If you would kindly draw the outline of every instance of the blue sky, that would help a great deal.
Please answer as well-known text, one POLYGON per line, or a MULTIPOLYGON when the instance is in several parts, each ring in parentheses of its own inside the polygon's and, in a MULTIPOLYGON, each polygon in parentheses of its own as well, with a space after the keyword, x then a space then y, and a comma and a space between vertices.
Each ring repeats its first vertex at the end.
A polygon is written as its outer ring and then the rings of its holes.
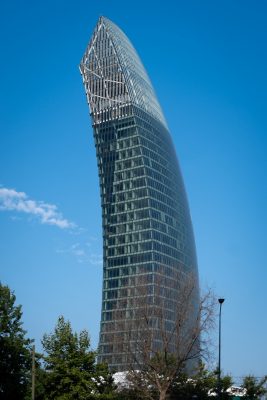
POLYGON ((222 369, 236 377, 251 373, 260 376, 266 374, 267 298, 266 284, 267 214, 266 156, 267 144, 267 65, 266 46, 267 40, 266 3, 234 0, 218 1, 134 1, 62 1, 15 1, 2 3, 0 17, 1 50, 0 137, 0 279, 15 291, 18 303, 22 304, 24 325, 39 348, 41 335, 52 330, 60 313, 69 319, 76 330, 87 328, 91 334, 93 347, 97 346, 100 312, 102 269, 101 215, 95 152, 87 105, 78 66, 98 17, 103 14, 119 25, 133 42, 151 78, 171 131, 183 172, 189 199, 195 234, 202 287, 211 286, 218 295, 227 298, 223 306, 222 369))

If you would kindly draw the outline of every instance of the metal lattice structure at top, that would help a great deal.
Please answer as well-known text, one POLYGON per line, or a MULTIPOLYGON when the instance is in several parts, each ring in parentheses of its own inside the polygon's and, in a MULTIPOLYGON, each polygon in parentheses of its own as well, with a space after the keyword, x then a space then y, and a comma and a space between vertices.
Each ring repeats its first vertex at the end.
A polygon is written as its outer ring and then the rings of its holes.
MULTIPOLYGON (((131 341, 136 342, 138 336, 137 327, 131 328, 132 338, 129 339, 129 323, 135 321, 139 306, 138 301, 142 297, 154 316, 160 303, 166 332, 173 332, 176 321, 176 312, 181 296, 179 274, 192 274, 198 282, 197 264, 191 219, 184 185, 172 140, 165 120, 151 83, 139 57, 125 34, 114 24, 106 18, 101 17, 97 24, 80 66, 92 120, 98 166, 102 212, 103 242, 103 283, 100 340, 98 358, 108 363, 109 367, 118 371, 127 370, 129 361, 126 349, 131 341)), ((156 321, 152 321, 153 349, 162 350, 163 341, 160 337, 156 321)), ((173 333, 169 343, 171 352, 176 352, 173 333)), ((197 307, 198 299, 198 284, 193 302, 197 307)))
POLYGON ((80 68, 83 77, 89 105, 93 114, 99 114, 112 107, 117 109, 113 114, 104 115, 104 118, 108 119, 114 118, 114 116, 124 116, 127 112, 125 105, 131 103, 141 108, 156 118, 166 126, 166 122, 161 109, 150 80, 138 55, 131 43, 124 33, 114 24, 106 18, 100 17, 92 38, 81 61, 80 68))

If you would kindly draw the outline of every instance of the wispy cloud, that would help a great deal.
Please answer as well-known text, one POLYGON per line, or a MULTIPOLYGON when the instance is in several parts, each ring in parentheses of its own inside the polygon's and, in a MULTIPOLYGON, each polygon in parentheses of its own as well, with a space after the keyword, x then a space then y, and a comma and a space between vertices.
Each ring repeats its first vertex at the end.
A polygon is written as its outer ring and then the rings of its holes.
POLYGON ((11 216, 12 220, 19 220, 22 218, 18 215, 26 214, 35 218, 42 224, 52 225, 62 229, 68 229, 71 234, 70 238, 73 238, 73 235, 79 235, 79 242, 74 243, 57 250, 58 253, 67 254, 76 259, 78 263, 82 263, 90 264, 94 266, 101 266, 103 262, 102 254, 97 250, 99 248, 96 237, 87 235, 87 230, 76 225, 62 216, 57 207, 57 206, 40 201, 33 200, 24 192, 20 192, 14 189, 7 188, 0 185, 0 211, 8 211, 15 212, 11 216))
POLYGON ((28 214, 34 216, 43 224, 53 225, 59 228, 63 229, 74 228, 75 224, 69 221, 65 218, 63 218, 62 214, 58 210, 57 206, 40 201, 33 200, 28 197, 26 193, 3 187, 0 187, 0 211, 14 211, 28 214))
POLYGON ((103 259, 102 254, 99 254, 92 251, 90 247, 91 247, 89 243, 75 243, 68 248, 62 249, 57 250, 58 253, 69 254, 70 254, 76 258, 79 263, 83 263, 90 264, 95 266, 99 266, 103 264, 103 259))

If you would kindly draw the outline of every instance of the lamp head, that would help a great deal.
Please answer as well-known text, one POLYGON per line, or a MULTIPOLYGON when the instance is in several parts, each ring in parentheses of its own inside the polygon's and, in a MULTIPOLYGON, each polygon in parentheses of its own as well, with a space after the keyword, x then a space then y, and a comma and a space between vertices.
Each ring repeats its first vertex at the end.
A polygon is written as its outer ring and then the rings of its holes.
POLYGON ((219 297, 218 301, 221 305, 225 300, 226 299, 220 298, 219 297))

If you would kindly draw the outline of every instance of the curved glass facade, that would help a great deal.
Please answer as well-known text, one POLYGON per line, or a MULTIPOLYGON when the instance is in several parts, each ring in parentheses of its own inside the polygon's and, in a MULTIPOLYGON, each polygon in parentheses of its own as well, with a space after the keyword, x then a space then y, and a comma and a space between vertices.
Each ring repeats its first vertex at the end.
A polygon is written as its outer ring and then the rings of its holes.
MULTIPOLYGON (((149 304, 157 303, 157 296, 164 299, 166 326, 171 328, 175 318, 173 311, 179 299, 179 285, 177 281, 177 271, 193 274, 198 279, 197 265, 193 232, 186 194, 175 151, 165 119, 151 83, 138 55, 127 37, 116 25, 104 17, 100 17, 90 42, 82 59, 80 66, 92 120, 99 173, 102 213, 103 237, 103 286, 101 323, 99 347, 99 361, 105 361, 115 370, 127 370, 127 362, 122 342, 127 341, 126 323, 133 318, 134 300, 140 293, 140 287, 145 288, 149 304), (120 337, 120 344, 115 338, 120 337)), ((160 350, 160 339, 157 344, 160 350)))

